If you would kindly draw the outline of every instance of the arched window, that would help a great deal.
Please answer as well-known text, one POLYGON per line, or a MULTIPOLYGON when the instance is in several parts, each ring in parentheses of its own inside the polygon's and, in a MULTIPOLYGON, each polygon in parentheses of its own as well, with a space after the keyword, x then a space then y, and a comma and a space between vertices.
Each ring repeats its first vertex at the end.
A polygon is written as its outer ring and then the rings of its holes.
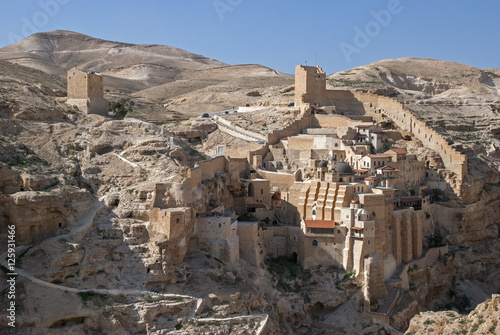
POLYGON ((248 186, 248 195, 249 197, 253 197, 254 195, 254 187, 253 183, 250 183, 248 186))
POLYGON ((263 195, 263 191, 265 190, 261 189, 261 195, 263 195))
POLYGON ((312 242, 312 246, 318 246, 318 241, 317 240, 313 240, 312 242))
POLYGON ((312 211, 312 215, 316 215, 316 211, 314 208, 312 211))

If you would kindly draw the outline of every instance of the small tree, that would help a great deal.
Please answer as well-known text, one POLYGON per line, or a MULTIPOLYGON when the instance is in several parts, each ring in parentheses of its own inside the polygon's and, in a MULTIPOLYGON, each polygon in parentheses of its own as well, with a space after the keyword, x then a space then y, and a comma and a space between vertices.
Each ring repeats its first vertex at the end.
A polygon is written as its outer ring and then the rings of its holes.
POLYGON ((120 100, 116 101, 111 101, 109 104, 108 111, 114 114, 115 119, 123 119, 128 113, 133 111, 133 106, 136 104, 129 98, 121 98, 120 100))
POLYGON ((445 192, 440 189, 435 188, 437 189, 432 189, 431 194, 431 200, 434 202, 439 201, 443 201, 445 196, 445 192))

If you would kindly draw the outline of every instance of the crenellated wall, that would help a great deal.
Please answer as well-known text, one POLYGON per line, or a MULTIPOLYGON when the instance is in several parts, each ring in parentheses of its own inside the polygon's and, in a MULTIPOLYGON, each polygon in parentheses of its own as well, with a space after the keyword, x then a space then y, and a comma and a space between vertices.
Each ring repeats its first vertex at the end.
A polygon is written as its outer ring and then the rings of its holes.
MULTIPOLYGON (((327 90, 325 73, 318 67, 303 66, 299 65, 296 69, 295 85, 296 89, 295 100, 296 107, 304 107, 315 105, 334 105, 337 114, 371 114, 375 116, 384 116, 390 118, 399 127, 414 134, 425 146, 439 153, 446 168, 456 174, 458 181, 453 189, 457 195, 462 196, 462 183, 467 173, 467 157, 454 149, 448 143, 445 138, 417 118, 399 102, 391 98, 370 93, 364 93, 347 90, 327 90)), ((322 126, 339 126, 348 122, 339 117, 332 119, 322 115, 315 115, 313 119, 322 126)))
POLYGON ((397 126, 412 133, 422 142, 424 146, 428 147, 440 154, 446 168, 454 172, 461 182, 467 173, 467 159, 465 155, 461 154, 450 146, 445 138, 429 127, 423 122, 417 119, 410 111, 406 110, 402 104, 389 97, 381 96, 369 93, 354 92, 355 98, 363 103, 367 112, 384 115, 394 121, 397 126))

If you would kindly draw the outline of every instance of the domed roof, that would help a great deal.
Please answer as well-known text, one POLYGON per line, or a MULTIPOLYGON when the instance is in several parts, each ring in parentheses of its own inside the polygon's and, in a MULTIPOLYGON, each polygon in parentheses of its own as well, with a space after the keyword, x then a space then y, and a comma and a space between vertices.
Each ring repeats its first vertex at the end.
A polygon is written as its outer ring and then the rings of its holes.
POLYGON ((333 168, 338 174, 345 175, 349 175, 354 174, 353 170, 352 169, 349 164, 348 164, 342 160, 341 161, 335 164, 333 168))
POLYGON ((360 204, 359 198, 355 197, 357 198, 355 198, 351 200, 351 204, 360 204))
POLYGON ((318 165, 319 168, 327 168, 328 166, 328 162, 324 160, 322 160, 318 165))
POLYGON ((363 207, 362 209, 358 209, 356 212, 356 215, 361 215, 359 214, 364 215, 368 215, 368 213, 363 207))
POLYGON ((281 192, 278 191, 276 192, 272 195, 272 200, 276 200, 277 201, 281 200, 281 192))

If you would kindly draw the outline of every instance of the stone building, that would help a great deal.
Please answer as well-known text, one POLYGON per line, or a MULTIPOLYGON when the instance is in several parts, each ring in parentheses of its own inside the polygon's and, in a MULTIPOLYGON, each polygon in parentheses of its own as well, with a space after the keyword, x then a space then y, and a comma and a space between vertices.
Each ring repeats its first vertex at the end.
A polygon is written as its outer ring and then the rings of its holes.
POLYGON ((103 77, 94 73, 93 71, 87 72, 73 69, 68 71, 67 76, 67 93, 68 97, 67 104, 76 106, 82 111, 88 114, 94 114, 107 115, 108 107, 108 103, 106 99, 104 99, 103 92, 103 77))
MULTIPOLYGON (((196 202, 205 182, 215 180, 231 193, 232 199, 213 199, 210 203, 227 202, 219 204, 237 211, 207 210, 208 204, 196 203, 197 213, 189 222, 185 227, 192 232, 189 250, 200 250, 229 263, 235 263, 242 259, 255 266, 260 266, 265 258, 288 257, 307 268, 319 266, 340 266, 355 273, 358 279, 365 282, 366 296, 372 299, 384 299, 387 294, 384 282, 389 280, 398 266, 422 256, 422 230, 425 214, 423 210, 428 204, 430 191, 424 163, 403 149, 392 146, 400 137, 384 132, 373 117, 360 114, 370 107, 356 99, 355 93, 338 90, 326 90, 326 76, 320 67, 297 66, 296 71, 296 104, 304 111, 291 128, 269 134, 266 143, 243 154, 238 158, 221 156, 202 162, 186 172, 186 179, 182 184, 170 185, 182 189, 185 207, 196 202), (313 105, 336 107, 322 110, 340 112, 346 115, 309 113, 313 105), (240 221, 238 215, 246 220, 255 220, 250 222, 240 221), (243 217, 252 214, 255 218, 243 217)), ((169 221, 172 227, 161 228, 166 238, 177 235, 177 224, 183 225, 182 217, 176 222, 178 209, 154 214, 151 221, 169 221), (154 219, 162 214, 166 219, 154 219)), ((155 206, 161 206, 162 199, 167 199, 164 188, 157 187, 155 206)), ((183 245, 179 239, 178 247, 183 245)))
POLYGON ((237 225, 237 232, 239 239, 239 253, 240 257, 258 268, 262 263, 265 255, 264 251, 263 232, 257 221, 247 222, 239 221, 237 225))
POLYGON ((195 233, 198 239, 198 249, 207 253, 225 262, 234 263, 239 259, 239 252, 240 248, 239 243, 239 238, 237 234, 238 224, 237 216, 226 216, 212 215, 210 216, 199 217, 196 224, 195 233))

